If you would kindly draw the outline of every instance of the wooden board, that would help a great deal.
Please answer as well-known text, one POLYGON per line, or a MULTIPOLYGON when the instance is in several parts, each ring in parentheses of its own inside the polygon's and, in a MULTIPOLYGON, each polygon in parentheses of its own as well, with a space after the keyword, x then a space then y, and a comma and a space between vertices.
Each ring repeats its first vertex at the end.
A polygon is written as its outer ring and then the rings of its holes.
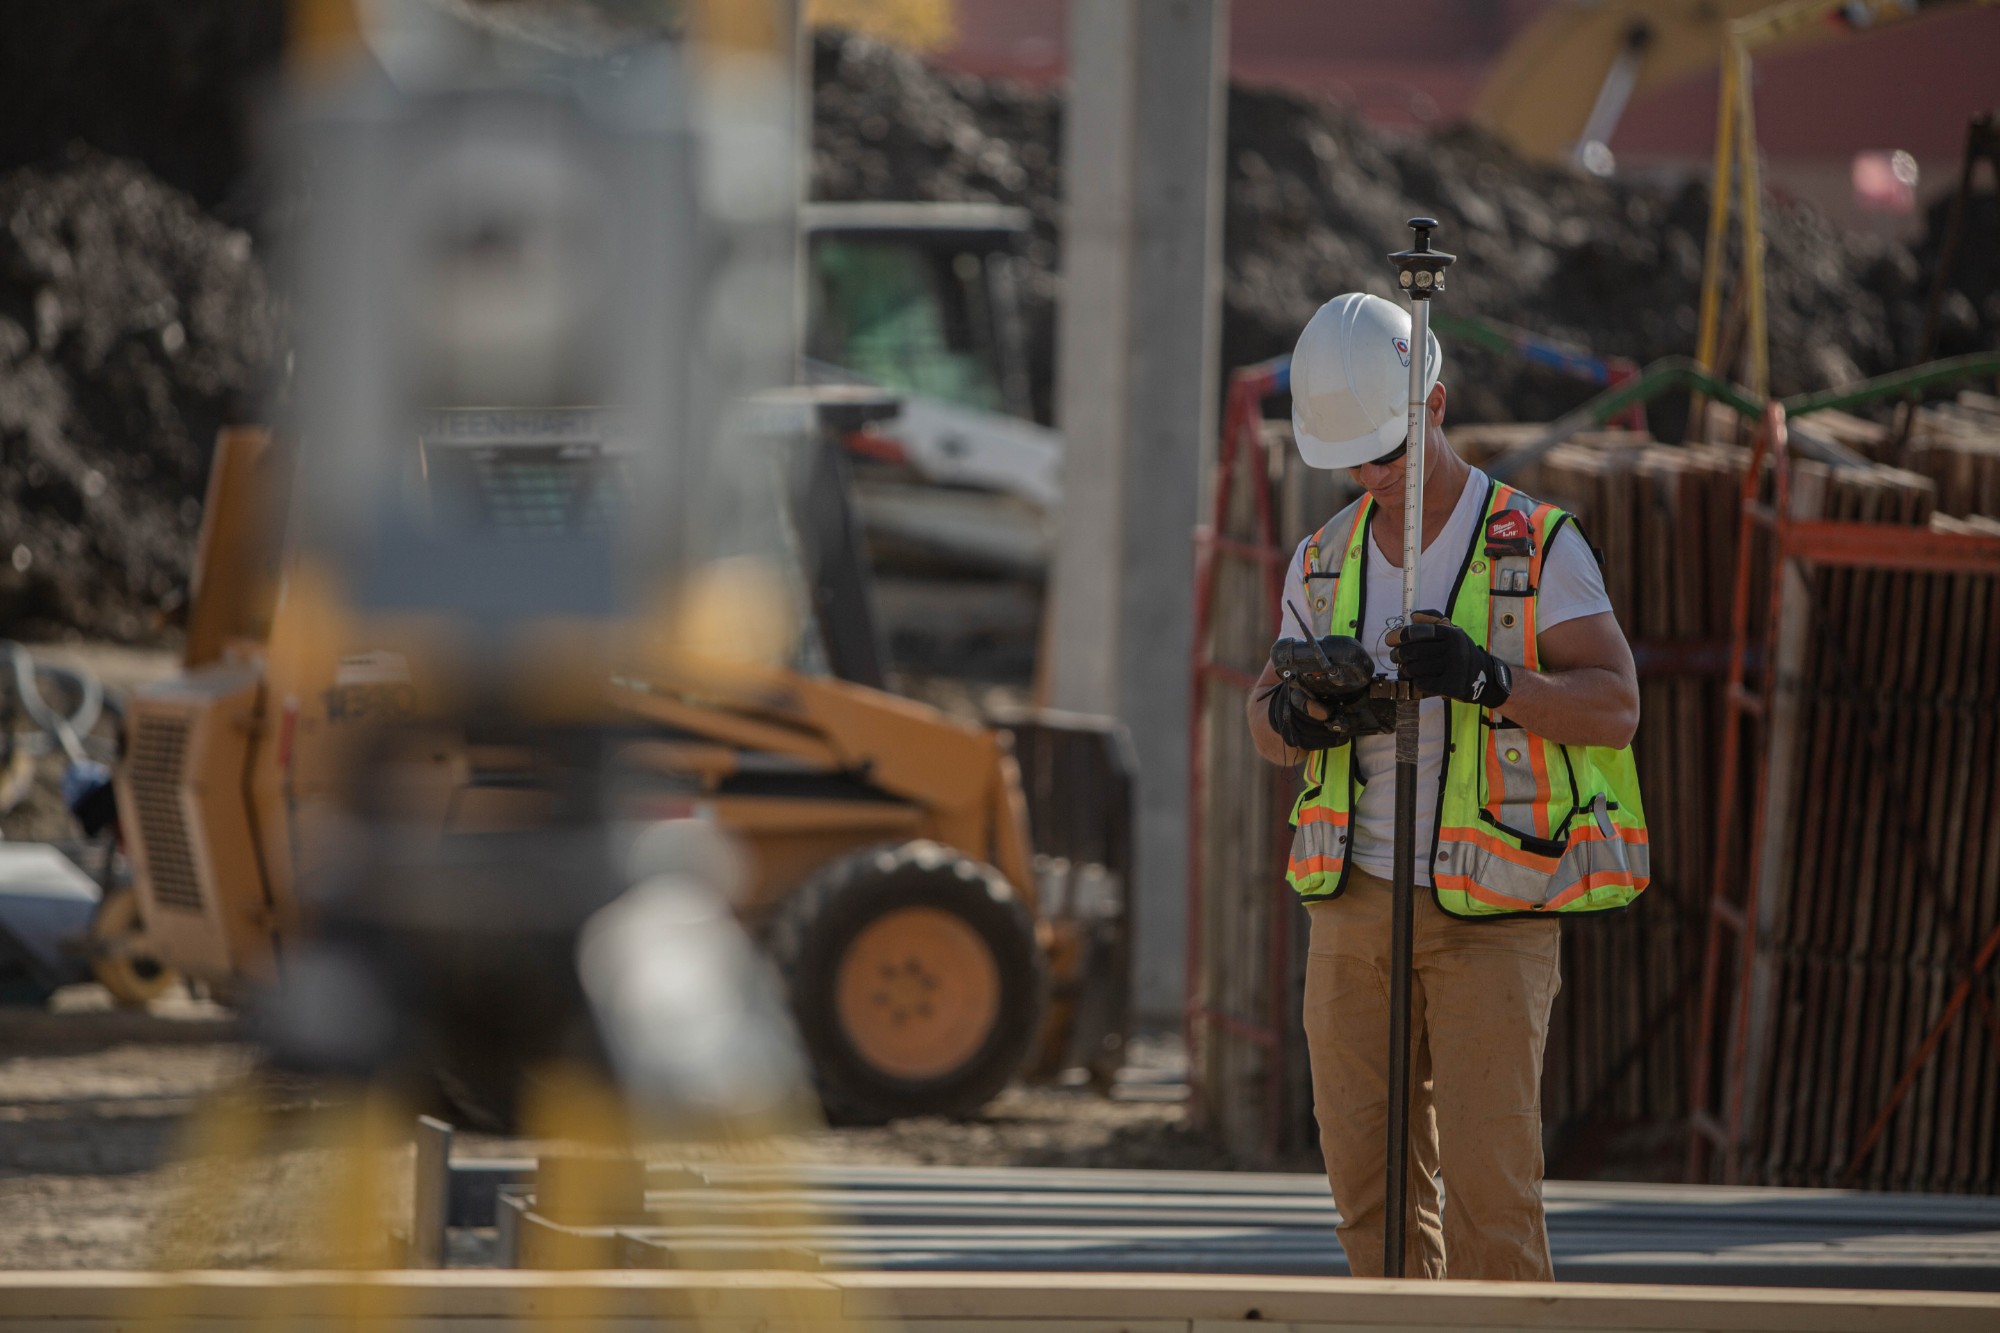
MULTIPOLYGON (((1029 1169, 817 1167, 788 1182, 766 1168, 661 1164, 652 1175, 641 1212, 616 1223, 583 1228, 555 1223, 533 1212, 533 1188, 508 1190, 499 1262, 509 1267, 782 1268, 821 1274, 871 1271, 1015 1273, 1032 1282, 1052 1273, 1344 1276, 1348 1271, 1335 1233, 1340 1213, 1321 1176, 1029 1169)), ((2000 1201, 1979 1198, 1555 1181, 1544 1190, 1555 1275, 1563 1282, 2000 1290, 2000 1201)), ((491 1166, 468 1164, 455 1174, 490 1174, 491 1166)))
POLYGON ((1272 1328, 1442 1330, 1477 1329, 1708 1330, 1712 1333, 1887 1333, 1920 1326, 1927 1333, 1987 1333, 2000 1317, 2000 1296, 1947 1293, 1810 1292, 1627 1286, 1583 1288, 1538 1284, 1091 1275, 1048 1275, 1028 1284, 1012 1278, 962 1274, 574 1273, 411 1272, 364 1277, 315 1273, 257 1274, 0 1273, 0 1333, 146 1326, 149 1311, 186 1333, 283 1323, 321 1328, 472 1330, 574 1326, 723 1330, 784 1329, 1038 1330, 1042 1333, 1130 1330, 1134 1333, 1215 1333, 1272 1328))

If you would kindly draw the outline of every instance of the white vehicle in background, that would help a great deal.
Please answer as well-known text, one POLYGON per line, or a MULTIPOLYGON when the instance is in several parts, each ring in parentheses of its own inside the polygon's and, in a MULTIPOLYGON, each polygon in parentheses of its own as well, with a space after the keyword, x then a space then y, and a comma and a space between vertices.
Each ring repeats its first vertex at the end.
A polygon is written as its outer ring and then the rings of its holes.
POLYGON ((1025 209, 974 203, 813 204, 804 210, 809 293, 805 356, 807 378, 816 383, 861 383, 884 389, 903 400, 900 415, 876 429, 877 449, 862 458, 889 468, 862 467, 856 481, 863 521, 871 535, 926 549, 955 562, 1005 575, 1038 575, 1047 560, 1049 516, 1059 499, 1061 436, 1033 419, 1026 337, 1017 294, 1016 266, 1031 223, 1025 209))

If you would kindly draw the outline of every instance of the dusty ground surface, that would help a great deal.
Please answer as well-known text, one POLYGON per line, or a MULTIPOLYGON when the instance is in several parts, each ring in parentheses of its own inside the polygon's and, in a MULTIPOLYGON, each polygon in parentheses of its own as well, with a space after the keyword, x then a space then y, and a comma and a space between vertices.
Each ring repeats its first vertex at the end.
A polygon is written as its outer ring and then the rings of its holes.
MULTIPOLYGON (((327 1237, 315 1233, 352 1179, 329 1171, 330 1155, 320 1144, 334 1115, 312 1090, 256 1078, 252 1056, 228 1011, 182 998, 149 1014, 117 1013, 94 986, 60 992, 57 1012, 0 1010, 0 1269, 135 1268, 179 1261, 254 1267, 300 1261, 322 1250, 327 1237), (250 1081, 268 1109, 261 1135, 229 1133, 215 1107, 217 1095, 250 1081), (225 1158, 206 1154, 217 1138, 231 1142, 225 1158)), ((1083 1089, 1011 1089, 973 1121, 914 1120, 883 1128, 813 1132, 778 1141, 771 1151, 791 1160, 924 1164, 1218 1167, 1228 1163, 1190 1127, 1174 1088, 1176 1054, 1168 1043, 1136 1043, 1133 1100, 1112 1100, 1083 1089)), ((534 1143, 486 1136, 459 1136, 459 1155, 532 1156, 534 1143)), ((387 1211, 397 1213, 407 1177, 407 1148, 382 1155, 387 1211)))
POLYGON ((17 1268, 135 1266, 145 1261, 145 1236, 163 1197, 163 1169, 174 1155, 179 1129, 203 1095, 246 1071, 249 1062, 226 1015, 190 1006, 169 1015, 129 1014, 97 1009, 81 1012, 0 1011, 0 1189, 0 1263, 17 1268))

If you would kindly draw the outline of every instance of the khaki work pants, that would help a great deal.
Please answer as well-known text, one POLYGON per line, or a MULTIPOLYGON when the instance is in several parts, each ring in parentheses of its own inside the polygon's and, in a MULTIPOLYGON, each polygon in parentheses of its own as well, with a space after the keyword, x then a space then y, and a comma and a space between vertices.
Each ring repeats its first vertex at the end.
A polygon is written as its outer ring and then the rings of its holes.
MULTIPOLYGON (((1558 921, 1551 919, 1460 920, 1442 912, 1429 889, 1418 886, 1413 916, 1411 1144, 1404 1272, 1413 1277, 1499 1280, 1553 1280, 1543 1212, 1540 1079, 1551 1006, 1558 987, 1558 921)), ((1310 905, 1311 929, 1303 1011, 1323 1157, 1341 1220, 1337 1230, 1354 1276, 1383 1274, 1392 885, 1353 867, 1341 897, 1310 905)))

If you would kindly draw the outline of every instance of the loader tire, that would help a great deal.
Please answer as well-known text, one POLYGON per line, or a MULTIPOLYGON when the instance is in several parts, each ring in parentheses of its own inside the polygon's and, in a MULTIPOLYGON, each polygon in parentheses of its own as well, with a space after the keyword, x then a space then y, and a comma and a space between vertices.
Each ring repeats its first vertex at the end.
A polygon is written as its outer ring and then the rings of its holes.
POLYGON ((140 921, 136 894, 128 886, 111 890, 102 901, 90 924, 91 943, 99 946, 91 960, 92 977, 108 991, 119 1008, 141 1009, 181 985, 180 975, 148 954, 115 947, 119 941, 140 934, 140 921))
POLYGON ((902 1116, 969 1116, 996 1095, 1022 1067, 1042 1024, 1048 997, 1048 974, 1029 912, 1000 872, 936 843, 920 841, 855 854, 826 865, 782 906, 770 929, 770 949, 786 980, 791 1007, 828 1120, 835 1124, 879 1124, 902 1116))

